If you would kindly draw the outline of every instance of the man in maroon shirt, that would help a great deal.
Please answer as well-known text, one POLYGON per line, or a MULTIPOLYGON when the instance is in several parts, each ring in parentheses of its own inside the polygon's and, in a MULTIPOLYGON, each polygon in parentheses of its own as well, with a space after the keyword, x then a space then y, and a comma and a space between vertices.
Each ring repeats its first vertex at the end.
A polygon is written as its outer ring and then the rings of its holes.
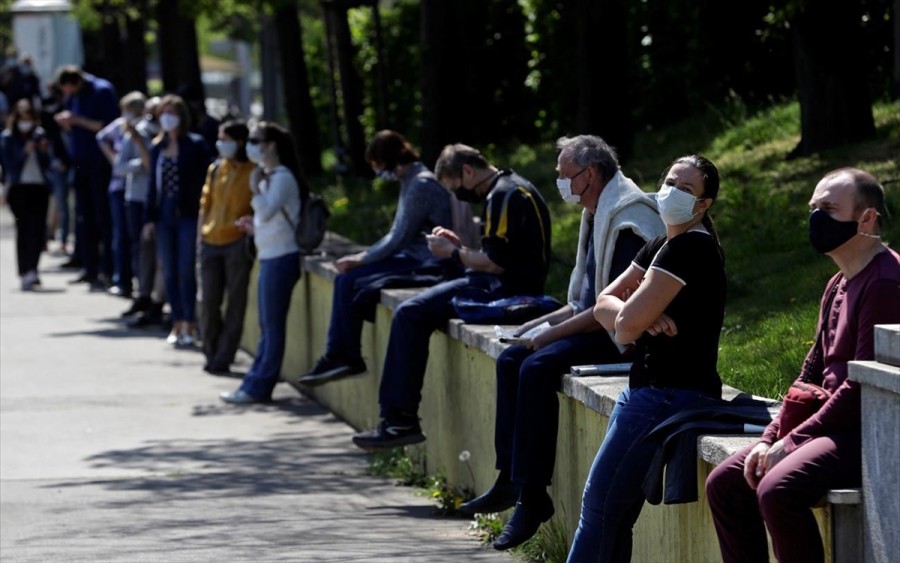
POLYGON ((819 182, 810 201, 810 242, 817 251, 831 257, 840 270, 828 283, 822 299, 819 320, 820 337, 807 356, 811 381, 832 393, 820 410, 779 439, 780 415, 767 427, 760 441, 730 457, 709 475, 706 489, 724 561, 768 561, 766 527, 771 535, 775 557, 782 562, 824 561, 824 548, 811 509, 829 489, 855 487, 861 485, 860 385, 847 379, 849 361, 874 359, 874 325, 900 323, 900 256, 881 241, 880 234, 885 216, 884 191, 872 174, 848 167, 830 172, 819 182))

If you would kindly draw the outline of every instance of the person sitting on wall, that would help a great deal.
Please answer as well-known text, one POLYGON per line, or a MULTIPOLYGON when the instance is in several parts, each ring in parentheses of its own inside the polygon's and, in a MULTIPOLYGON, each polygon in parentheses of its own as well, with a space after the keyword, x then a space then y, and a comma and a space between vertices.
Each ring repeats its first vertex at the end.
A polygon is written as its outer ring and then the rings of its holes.
POLYGON ((552 325, 525 342, 506 349, 497 359, 497 399, 495 430, 496 467, 500 472, 494 485, 483 495, 461 506, 461 510, 471 513, 494 513, 516 506, 515 512, 494 544, 496 549, 509 549, 526 541, 553 512, 552 502, 545 489, 551 482, 555 457, 559 407, 556 395, 563 375, 573 365, 625 361, 622 352, 592 315, 597 292, 625 271, 645 242, 665 232, 657 211, 655 200, 621 172, 615 150, 598 136, 581 135, 558 140, 557 185, 563 201, 583 207, 575 267, 570 277, 567 304, 558 310, 522 325, 515 331, 518 336, 544 323, 552 325))
POLYGON ((531 183, 511 170, 501 170, 492 165, 477 149, 461 144, 445 146, 435 166, 437 178, 460 200, 472 202, 486 201, 482 217, 484 232, 480 251, 462 245, 456 233, 438 225, 427 238, 429 249, 439 259, 451 258, 467 269, 464 277, 439 284, 402 303, 394 313, 379 391, 381 421, 377 428, 355 435, 353 441, 359 447, 370 450, 387 448, 422 442, 426 439, 419 424, 418 411, 427 361, 430 335, 455 315, 452 298, 474 287, 498 298, 516 295, 542 295, 549 267, 551 235, 550 215, 543 197, 531 183))
POLYGON ((380 279, 427 269, 439 269, 438 260, 429 252, 423 232, 431 232, 436 226, 449 224, 451 219, 450 194, 420 160, 416 150, 399 132, 384 130, 376 134, 367 148, 366 158, 379 178, 386 181, 401 183, 398 205, 390 231, 365 251, 340 257, 334 264, 339 272, 335 279, 330 322, 325 353, 311 370, 299 378, 299 384, 315 386, 366 372, 367 368, 361 354, 361 334, 366 313, 365 308, 357 296, 366 287, 380 279))
POLYGON ((768 561, 767 528, 775 556, 780 562, 824 561, 824 548, 811 508, 831 489, 859 487, 861 483, 861 428, 859 383, 848 380, 848 362, 874 360, 874 325, 900 323, 900 255, 881 241, 882 223, 887 216, 883 188, 871 174, 855 168, 843 168, 827 173, 817 185, 810 201, 809 238, 815 251, 828 255, 840 269, 827 284, 821 302, 817 340, 807 355, 799 380, 813 383, 830 392, 830 397, 814 414, 791 429, 787 427, 784 406, 764 432, 762 438, 717 466, 707 479, 706 487, 723 561, 768 561))

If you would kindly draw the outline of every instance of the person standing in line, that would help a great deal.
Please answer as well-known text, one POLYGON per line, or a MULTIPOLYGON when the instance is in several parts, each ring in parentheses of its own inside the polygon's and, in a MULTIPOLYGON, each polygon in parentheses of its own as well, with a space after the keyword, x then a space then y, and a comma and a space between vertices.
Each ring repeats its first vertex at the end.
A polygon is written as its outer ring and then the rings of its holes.
POLYGON ((18 267, 22 291, 29 291, 40 285, 38 270, 39 259, 46 242, 46 221, 51 183, 49 173, 52 154, 49 141, 43 129, 39 127, 39 117, 28 98, 21 98, 7 120, 6 128, 0 137, 0 159, 6 178, 4 191, 8 190, 4 198, 8 202, 16 220, 16 243, 18 267))
POLYGON ((142 119, 146 98, 142 92, 135 91, 127 94, 120 101, 121 116, 115 119, 97 133, 96 137, 98 145, 112 167, 112 173, 108 191, 108 199, 110 210, 112 236, 113 270, 111 282, 108 292, 113 295, 127 298, 131 297, 134 271, 132 267, 131 244, 127 226, 125 194, 127 172, 116 166, 117 156, 121 151, 126 135, 130 137, 136 126, 142 119))
POLYGON ((84 269, 78 277, 69 283, 87 283, 92 290, 105 290, 112 273, 112 263, 110 217, 107 193, 111 174, 111 166, 100 150, 95 138, 96 133, 118 116, 118 96, 111 82, 84 72, 78 66, 68 65, 59 69, 56 80, 64 96, 64 110, 55 115, 56 121, 68 135, 70 154, 75 167, 74 186, 76 201, 76 249, 84 269))
POLYGON ((69 194, 73 172, 71 159, 59 125, 53 117, 61 110, 63 97, 58 85, 52 81, 47 86, 49 94, 42 102, 41 113, 41 126, 47 132, 54 158, 51 163, 50 176, 53 189, 49 215, 48 234, 48 240, 56 239, 59 247, 54 251, 61 255, 69 255, 69 239, 71 218, 70 213, 69 194))
POLYGON ((783 562, 824 562, 825 550, 812 509, 829 490, 859 487, 862 481, 861 408, 859 383, 848 379, 849 361, 874 361, 874 325, 900 323, 900 255, 880 239, 884 221, 888 218, 884 190, 872 174, 855 168, 843 168, 829 172, 818 183, 809 202, 809 240, 814 250, 831 258, 840 270, 827 283, 820 302, 817 338, 808 353, 798 380, 823 387, 831 395, 818 411, 791 428, 782 408, 758 442, 741 450, 717 466, 707 478, 706 490, 724 562, 768 561, 767 528, 776 560, 783 562))
POLYGON ((627 270, 599 293, 594 310, 595 319, 622 345, 635 344, 628 385, 620 394, 610 415, 607 431, 585 482, 580 520, 568 557, 568 563, 629 562, 632 555, 632 530, 646 500, 642 484, 659 445, 643 438, 662 421, 700 400, 721 398, 722 383, 717 370, 719 337, 724 319, 726 282, 723 250, 709 213, 719 191, 719 173, 714 164, 701 155, 678 157, 665 171, 656 197, 660 216, 666 225, 666 233, 649 241, 639 252, 627 270))
POLYGON ((197 288, 196 267, 197 234, 200 197, 211 155, 206 143, 199 135, 189 132, 190 120, 187 106, 179 96, 167 95, 160 101, 159 112, 160 131, 151 150, 147 218, 143 236, 156 236, 158 253, 161 260, 166 293, 171 309, 172 330, 166 339, 168 343, 181 347, 193 347, 197 338, 195 317, 197 288))
POLYGON ((250 183, 251 172, 257 167, 247 159, 246 147, 249 131, 244 122, 230 121, 220 126, 216 147, 220 157, 210 166, 200 203, 200 241, 199 262, 202 302, 200 309, 200 326, 206 363, 203 370, 213 374, 228 374, 241 338, 247 299, 247 289, 253 260, 247 244, 253 244, 248 234, 237 225, 238 219, 252 214, 250 183), (224 316, 222 312, 223 301, 227 303, 224 316))
POLYGON ((301 171, 292 135, 280 125, 269 122, 261 122, 251 130, 247 143, 247 155, 260 169, 255 171, 250 181, 253 215, 240 217, 237 224, 243 230, 253 233, 259 260, 258 297, 258 311, 260 335, 254 361, 237 390, 220 394, 220 400, 232 404, 247 404, 268 402, 279 379, 285 350, 287 318, 293 289, 300 276, 300 251, 295 238, 295 227, 299 222, 302 202, 308 198, 309 188, 301 171))
MULTIPOLYGON (((157 267, 156 238, 143 236, 144 217, 146 216, 149 185, 150 155, 152 139, 160 132, 156 114, 160 101, 160 97, 152 97, 146 101, 141 111, 142 118, 133 126, 129 121, 125 125, 126 129, 121 148, 116 155, 112 171, 125 177, 124 199, 126 224, 130 246, 131 269, 137 276, 137 295, 122 316, 127 317, 145 313, 150 314, 154 308, 152 294, 157 267)), ((156 304, 161 321, 162 306, 161 301, 156 304)))

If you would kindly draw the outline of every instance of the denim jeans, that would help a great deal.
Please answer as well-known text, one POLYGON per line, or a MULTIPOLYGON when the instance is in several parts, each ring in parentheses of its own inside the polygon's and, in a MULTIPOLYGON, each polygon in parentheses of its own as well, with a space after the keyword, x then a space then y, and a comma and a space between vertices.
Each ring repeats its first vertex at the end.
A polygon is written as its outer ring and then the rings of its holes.
POLYGON ((352 303, 355 291, 355 283, 362 278, 379 274, 388 275, 411 270, 421 262, 402 255, 395 255, 385 259, 358 267, 344 274, 339 274, 335 279, 331 316, 326 345, 326 356, 347 361, 355 361, 361 357, 361 333, 364 319, 362 313, 352 303))
POLYGON ((379 391, 379 398, 382 418, 393 418, 398 416, 411 417, 417 415, 429 352, 430 335, 456 315, 451 299, 466 288, 474 287, 488 289, 496 282, 496 276, 469 273, 465 277, 444 282, 430 288, 403 302, 396 310, 392 322, 379 391))
POLYGON ((162 265, 165 289, 171 309, 171 318, 173 322, 183 321, 194 322, 195 318, 197 285, 195 264, 197 239, 197 217, 182 217, 177 209, 178 199, 167 194, 163 198, 160 208, 160 216, 156 226, 157 249, 162 265))
POLYGON ((128 228, 124 196, 124 189, 108 193, 111 219, 113 268, 112 284, 129 291, 131 290, 133 274, 131 255, 131 246, 128 228))
POLYGON ((298 251, 277 258, 260 260, 258 284, 258 312, 260 332, 256 355, 253 364, 243 379, 241 390, 260 401, 270 400, 272 392, 279 379, 285 349, 287 317, 293 289, 300 276, 300 259, 298 251))
POLYGON ((657 442, 643 441, 644 437, 662 421, 679 411, 702 395, 699 391, 668 388, 643 387, 636 389, 626 388, 619 396, 610 417, 606 435, 595 458, 584 488, 581 517, 568 557, 568 563, 627 562, 631 560, 632 544, 632 529, 642 509, 645 499, 642 484, 658 446, 657 442))
MULTIPOLYGON (((71 220, 70 215, 69 196, 70 176, 69 171, 62 171, 51 168, 48 174, 53 187, 53 196, 58 214, 60 234, 60 241, 64 244, 68 244, 68 240, 71 220)), ((55 233, 50 234, 55 236, 55 233)))

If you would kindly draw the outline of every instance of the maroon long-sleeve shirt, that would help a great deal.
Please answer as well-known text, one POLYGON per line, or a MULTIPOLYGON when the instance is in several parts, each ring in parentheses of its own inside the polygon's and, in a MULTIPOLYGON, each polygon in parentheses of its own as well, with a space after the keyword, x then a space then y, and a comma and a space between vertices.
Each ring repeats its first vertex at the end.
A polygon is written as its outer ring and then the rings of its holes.
MULTIPOLYGON (((888 247, 872 259, 865 268, 848 281, 840 272, 830 280, 823 295, 820 310, 824 308, 834 285, 839 284, 830 308, 827 312, 820 312, 819 326, 826 326, 820 343, 823 360, 822 369, 811 372, 810 382, 821 386, 833 394, 820 410, 783 437, 785 450, 788 454, 813 438, 841 433, 861 431, 859 383, 847 380, 849 360, 874 360, 874 325, 900 323, 900 255, 888 247)), ((771 444, 776 441, 780 422, 780 413, 766 429, 762 437, 763 442, 771 444)), ((807 356, 807 362, 814 352, 811 348, 807 356)))

